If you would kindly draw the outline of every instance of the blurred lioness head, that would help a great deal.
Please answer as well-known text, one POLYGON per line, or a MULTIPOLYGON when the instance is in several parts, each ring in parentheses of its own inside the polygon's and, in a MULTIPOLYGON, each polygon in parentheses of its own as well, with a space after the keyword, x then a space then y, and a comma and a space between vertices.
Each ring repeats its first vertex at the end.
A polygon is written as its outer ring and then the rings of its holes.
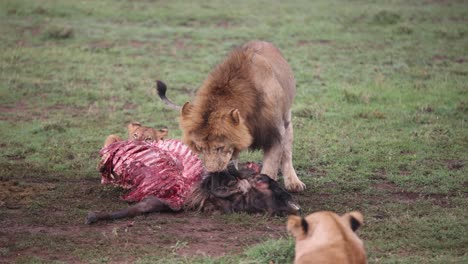
POLYGON ((358 237, 355 232, 363 224, 363 215, 359 212, 355 211, 347 213, 341 216, 329 211, 321 211, 309 215, 305 217, 295 216, 289 216, 287 224, 288 231, 294 236, 296 241, 295 250, 295 264, 306 263, 367 263, 363 242, 358 237))
POLYGON ((165 128, 161 129, 156 129, 149 127, 144 126, 137 122, 132 122, 134 123, 130 123, 127 127, 128 131, 128 140, 145 141, 158 141, 164 139, 164 138, 168 133, 168 129, 165 128))
MULTIPOLYGON (((143 141, 158 141, 164 139, 164 137, 168 135, 168 129, 165 128, 161 129, 156 129, 149 127, 144 126, 137 122, 133 122, 128 124, 127 128, 128 132, 128 140, 143 141)), ((115 142, 123 140, 119 136, 112 134, 107 137, 105 141, 104 146, 105 147, 115 142)))

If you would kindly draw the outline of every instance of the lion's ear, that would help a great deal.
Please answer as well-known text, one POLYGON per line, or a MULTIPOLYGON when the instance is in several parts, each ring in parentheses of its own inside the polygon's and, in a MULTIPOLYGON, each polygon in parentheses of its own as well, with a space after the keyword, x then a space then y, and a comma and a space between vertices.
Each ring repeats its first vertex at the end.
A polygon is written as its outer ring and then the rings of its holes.
POLYGON ((156 138, 159 140, 165 139, 163 138, 168 135, 168 129, 164 128, 163 129, 159 129, 156 133, 156 138))
POLYGON ((186 102, 183 106, 181 110, 181 115, 184 116, 185 116, 189 114, 192 108, 192 105, 188 102, 186 102))
POLYGON ((306 237, 309 227, 309 225, 305 219, 305 218, 295 215, 291 215, 288 217, 287 226, 287 230, 297 239, 302 239, 306 237))
POLYGON ((343 215, 342 217, 345 221, 349 223, 350 227, 353 231, 356 231, 363 223, 363 216, 360 212, 356 211, 352 211, 343 215))
POLYGON ((138 122, 133 122, 129 124, 128 123, 127 130, 128 128, 128 133, 130 134, 134 134, 132 133, 139 127, 141 127, 141 124, 138 122))
POLYGON ((230 117, 233 125, 238 125, 240 122, 240 114, 238 109, 232 109, 229 114, 230 117))

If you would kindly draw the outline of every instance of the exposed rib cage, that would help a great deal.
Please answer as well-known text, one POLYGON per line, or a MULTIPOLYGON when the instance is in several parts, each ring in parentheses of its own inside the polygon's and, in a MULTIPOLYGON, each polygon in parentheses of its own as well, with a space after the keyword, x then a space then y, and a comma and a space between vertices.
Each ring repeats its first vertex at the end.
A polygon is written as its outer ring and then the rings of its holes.
POLYGON ((138 141, 124 141, 116 142, 101 150, 100 154, 102 158, 99 167, 102 177, 101 182, 104 184, 112 183, 131 190, 121 198, 129 201, 137 202, 150 195, 153 195, 164 201, 174 210, 180 209, 184 203, 194 184, 200 181, 202 176, 203 167, 202 163, 196 154, 192 153, 188 147, 179 141, 171 139, 150 143, 138 141))

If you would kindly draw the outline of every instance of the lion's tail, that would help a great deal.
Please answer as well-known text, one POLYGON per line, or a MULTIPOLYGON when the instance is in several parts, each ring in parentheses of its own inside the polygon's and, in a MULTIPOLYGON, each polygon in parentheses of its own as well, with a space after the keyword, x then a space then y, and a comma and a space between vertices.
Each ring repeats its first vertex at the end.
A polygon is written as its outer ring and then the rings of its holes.
POLYGON ((167 87, 165 83, 159 80, 156 81, 156 86, 158 94, 158 95, 165 104, 174 109, 180 111, 181 107, 177 105, 171 101, 166 97, 166 93, 167 87))

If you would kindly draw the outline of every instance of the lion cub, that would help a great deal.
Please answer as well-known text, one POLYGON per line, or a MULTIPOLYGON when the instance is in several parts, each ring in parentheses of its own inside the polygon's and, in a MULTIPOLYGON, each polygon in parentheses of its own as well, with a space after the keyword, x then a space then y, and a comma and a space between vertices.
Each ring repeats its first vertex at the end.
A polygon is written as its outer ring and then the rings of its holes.
MULTIPOLYGON (((161 140, 168 135, 168 129, 156 129, 149 127, 143 126, 137 122, 132 122, 127 126, 128 132, 128 140, 143 141, 156 141, 161 140)), ((107 137, 104 143, 104 148, 111 144, 118 141, 123 140, 119 136, 112 134, 107 137)))
POLYGON ((363 215, 359 212, 355 211, 347 213, 341 216, 329 211, 321 211, 309 215, 305 217, 295 216, 289 216, 287 224, 287 230, 296 238, 295 255, 295 264, 310 263, 328 263, 332 264, 339 263, 367 263, 366 256, 363 243, 354 232, 363 224, 363 215))

